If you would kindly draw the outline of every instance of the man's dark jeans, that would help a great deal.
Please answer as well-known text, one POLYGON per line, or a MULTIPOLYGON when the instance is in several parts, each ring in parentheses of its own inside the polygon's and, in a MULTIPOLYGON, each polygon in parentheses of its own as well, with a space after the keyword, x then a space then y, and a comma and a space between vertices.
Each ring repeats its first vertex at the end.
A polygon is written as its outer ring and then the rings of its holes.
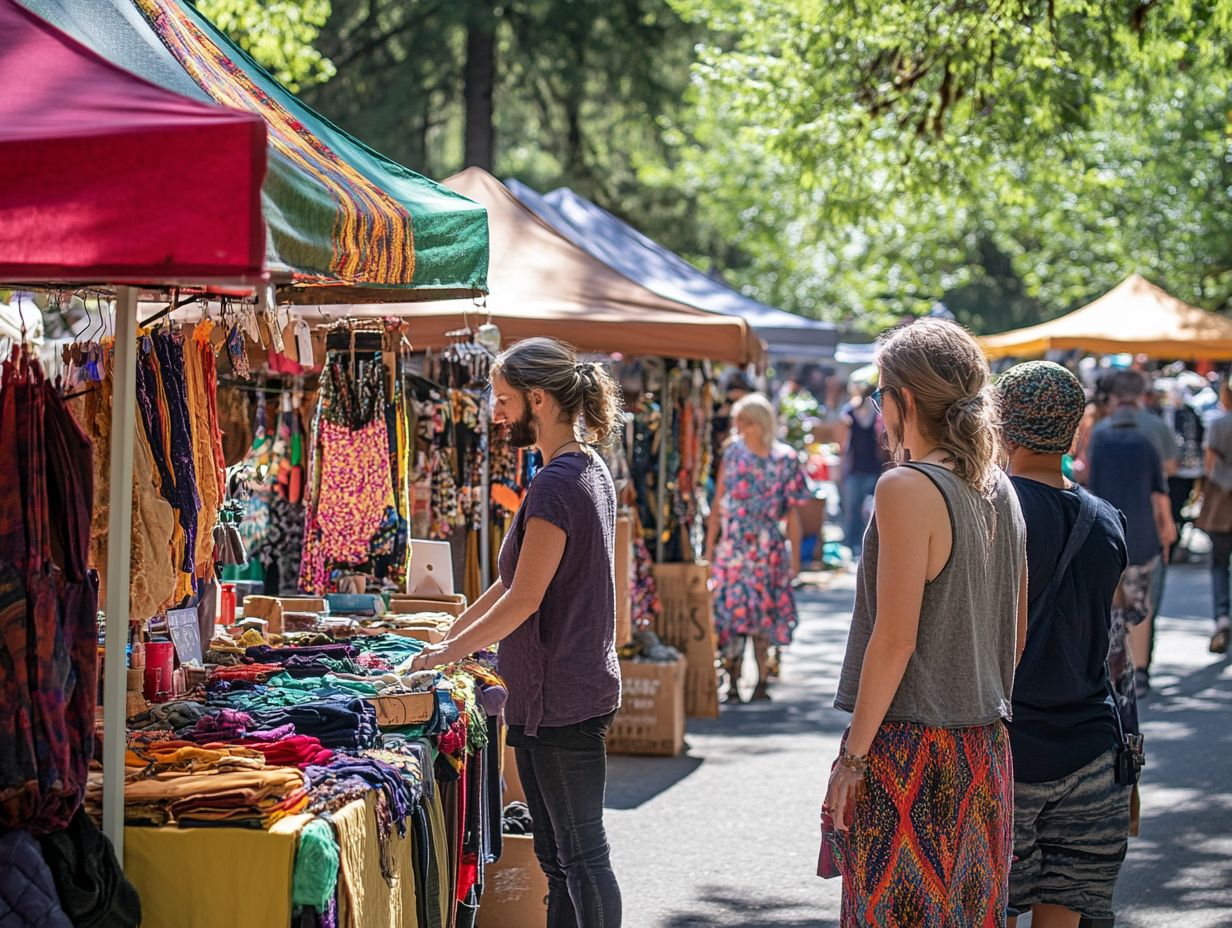
POLYGON ((612 717, 607 716, 565 729, 540 729, 540 737, 516 737, 515 752, 518 770, 534 826, 534 848, 549 885, 547 928, 619 928, 621 921, 621 895, 610 861, 610 850, 602 820, 607 768, 605 735, 612 717))

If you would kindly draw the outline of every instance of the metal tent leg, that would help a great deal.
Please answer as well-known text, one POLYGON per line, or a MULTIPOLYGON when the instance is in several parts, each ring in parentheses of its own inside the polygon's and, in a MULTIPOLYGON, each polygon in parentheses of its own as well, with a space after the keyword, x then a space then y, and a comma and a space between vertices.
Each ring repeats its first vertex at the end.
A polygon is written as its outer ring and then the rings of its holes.
POLYGON ((108 539, 104 696, 103 789, 103 830, 113 843, 118 860, 123 864, 124 786, 126 736, 127 642, 130 610, 132 483, 136 412, 135 386, 137 290, 132 287, 118 287, 117 292, 110 465, 110 500, 108 539))

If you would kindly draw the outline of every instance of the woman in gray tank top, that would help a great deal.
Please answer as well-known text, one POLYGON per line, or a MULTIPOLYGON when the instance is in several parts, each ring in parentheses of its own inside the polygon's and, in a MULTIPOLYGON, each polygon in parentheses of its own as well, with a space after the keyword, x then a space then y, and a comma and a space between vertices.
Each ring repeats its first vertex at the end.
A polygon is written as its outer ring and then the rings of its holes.
POLYGON ((1010 714, 1014 669, 1026 639, 1025 528, 1015 492, 1000 467, 995 408, 986 360, 972 336, 956 324, 928 318, 892 332, 879 346, 880 387, 873 399, 882 407, 891 448, 900 464, 879 480, 859 571, 852 625, 835 705, 854 714, 829 783, 822 817, 843 878, 842 927, 874 924, 937 928, 1004 925, 1012 841, 1012 766, 1005 720, 1010 714))

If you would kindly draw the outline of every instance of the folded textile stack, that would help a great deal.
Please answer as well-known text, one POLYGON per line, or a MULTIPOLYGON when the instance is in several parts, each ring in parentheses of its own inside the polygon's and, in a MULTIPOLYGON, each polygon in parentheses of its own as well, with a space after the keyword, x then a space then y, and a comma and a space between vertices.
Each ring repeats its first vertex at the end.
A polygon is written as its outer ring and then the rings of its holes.
MULTIPOLYGON (((126 755, 125 818, 130 822, 156 824, 224 823, 229 825, 266 828, 282 817, 302 810, 307 804, 305 775, 294 767, 269 766, 261 751, 241 746, 215 746, 208 749, 187 742, 167 741, 130 748, 126 755)), ((93 813, 100 811, 102 796, 102 772, 92 771, 86 794, 86 808, 93 813)))
POLYGON ((255 721, 262 728, 273 728, 288 724, 294 726, 296 732, 317 737, 324 746, 329 748, 356 751, 375 746, 379 732, 374 708, 360 697, 331 697, 322 700, 295 705, 249 710, 255 721))

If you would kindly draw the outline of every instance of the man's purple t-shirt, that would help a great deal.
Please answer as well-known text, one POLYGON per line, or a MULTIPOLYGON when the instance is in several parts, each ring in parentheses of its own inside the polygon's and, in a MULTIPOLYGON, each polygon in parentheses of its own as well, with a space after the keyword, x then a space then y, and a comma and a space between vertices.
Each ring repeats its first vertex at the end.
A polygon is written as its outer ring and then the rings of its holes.
POLYGON ((581 452, 559 455, 536 475, 507 535, 499 557, 500 580, 506 589, 511 588, 529 520, 538 517, 562 529, 567 539, 559 566, 544 595, 540 609, 499 644, 498 669, 508 685, 507 723, 524 727, 525 735, 534 736, 538 728, 571 725, 614 712, 620 705, 621 682, 615 647, 615 604, 614 549, 616 499, 611 476, 599 455, 581 452))

